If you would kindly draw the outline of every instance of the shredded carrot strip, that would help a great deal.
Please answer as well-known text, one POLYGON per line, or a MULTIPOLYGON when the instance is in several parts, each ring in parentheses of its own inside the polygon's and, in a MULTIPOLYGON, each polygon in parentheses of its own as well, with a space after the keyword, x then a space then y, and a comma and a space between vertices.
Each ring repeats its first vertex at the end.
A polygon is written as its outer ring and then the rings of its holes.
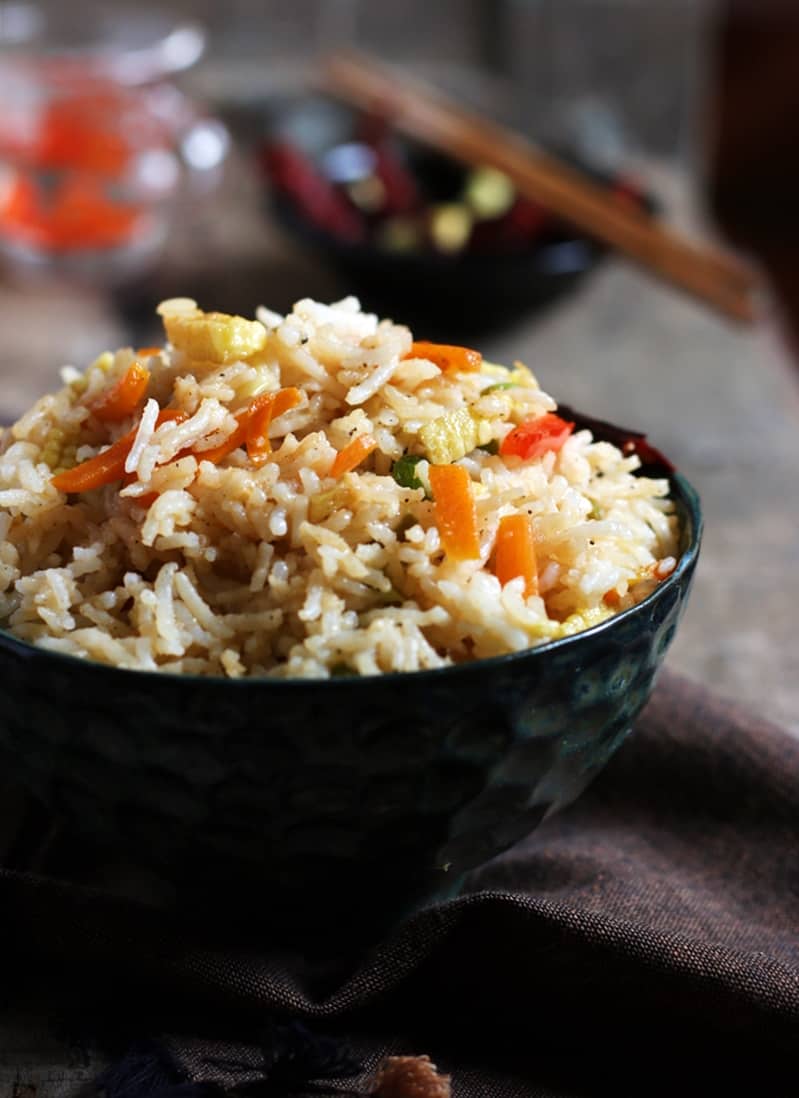
POLYGON ((138 496, 132 498, 131 502, 140 507, 148 508, 159 498, 160 493, 154 491, 138 496))
POLYGON ((136 427, 105 450, 79 465, 52 478, 51 482, 58 490, 68 493, 84 492, 120 480, 124 473, 124 463, 135 439, 136 427))
POLYGON ((100 394, 89 406, 91 412, 102 422, 118 422, 126 418, 134 412, 145 393, 150 379, 150 372, 146 367, 136 361, 113 386, 100 394))
POLYGON ((459 346, 439 344, 425 341, 415 341, 405 358, 422 358, 432 362, 443 371, 477 371, 481 368, 482 360, 482 354, 478 351, 459 346))
POLYGON ((499 524, 495 550, 495 573, 502 586, 521 575, 525 582, 524 593, 526 598, 538 593, 538 579, 535 546, 533 531, 529 517, 525 514, 517 513, 502 517, 499 524))
MULTIPOLYGON (((125 473, 125 461, 133 445, 138 429, 138 425, 102 452, 75 467, 53 477, 51 482, 57 489, 66 493, 78 493, 91 490, 122 479, 125 473)), ((183 421, 186 417, 186 413, 172 409, 164 409, 159 413, 156 426, 168 421, 183 421)))
POLYGON ((469 475, 466 469, 457 465, 430 465, 428 473, 430 484, 434 499, 434 515, 444 549, 448 557, 457 560, 477 559, 480 555, 476 508, 469 475))
POLYGON ((247 426, 249 415, 249 408, 236 413, 237 426, 231 434, 220 444, 214 448, 203 450, 193 449, 188 451, 194 455, 198 461, 207 461, 217 465, 222 459, 245 443, 247 434, 247 426))
POLYGON ((370 435, 364 434, 355 438, 338 452, 332 464, 328 475, 332 477, 337 478, 357 467, 363 460, 377 448, 377 441, 370 435))
MULTIPOLYGON (((149 493, 131 498, 131 500, 135 505, 148 508, 159 496, 158 492, 153 491, 149 493)), ((122 480, 122 489, 138 481, 138 477, 136 473, 125 474, 122 480)))
POLYGON ((148 346, 137 349, 136 355, 140 357, 150 357, 161 353, 162 349, 161 347, 153 346, 148 346))
POLYGON ((272 420, 299 404, 303 400, 302 393, 297 388, 287 387, 276 392, 255 397, 249 406, 246 439, 248 458, 257 465, 264 463, 272 449, 269 437, 269 431, 272 420))
POLYGON ((268 433, 271 420, 298 404, 302 399, 302 393, 292 386, 271 394, 264 394, 253 399, 247 408, 236 413, 237 427, 225 441, 213 449, 201 450, 194 449, 190 451, 200 461, 207 461, 216 464, 233 451, 246 444, 249 457, 257 464, 261 464, 271 450, 268 433))

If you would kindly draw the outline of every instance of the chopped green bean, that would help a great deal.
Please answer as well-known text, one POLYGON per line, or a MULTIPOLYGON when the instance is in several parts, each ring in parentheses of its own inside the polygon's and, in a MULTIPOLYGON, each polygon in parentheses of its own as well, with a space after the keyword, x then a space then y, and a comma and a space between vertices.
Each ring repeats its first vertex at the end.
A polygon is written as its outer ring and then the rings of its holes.
POLYGON ((518 387, 518 384, 514 382, 502 382, 491 385, 482 391, 481 395, 486 395, 498 391, 507 390, 513 388, 518 387))
POLYGON ((392 475, 396 483, 401 486, 411 489, 417 489, 424 488, 423 484, 416 474, 415 470, 418 463, 425 459, 420 455, 405 455, 395 461, 392 467, 392 475))

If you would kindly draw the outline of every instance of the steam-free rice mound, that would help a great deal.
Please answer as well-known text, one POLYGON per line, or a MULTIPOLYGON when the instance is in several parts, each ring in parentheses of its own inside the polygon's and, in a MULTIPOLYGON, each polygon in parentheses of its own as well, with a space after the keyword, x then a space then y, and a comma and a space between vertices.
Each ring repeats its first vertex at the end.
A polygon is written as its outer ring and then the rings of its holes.
POLYGON ((639 600, 674 569, 678 530, 667 481, 635 474, 639 459, 572 426, 525 366, 500 367, 463 348, 413 342, 408 328, 363 313, 354 297, 329 306, 304 299, 285 317, 262 308, 256 321, 201 311, 187 298, 162 303, 166 346, 103 354, 83 372, 66 366, 61 391, 44 397, 3 435, 0 459, 0 625, 37 646, 126 668, 209 675, 307 677, 419 670, 516 651, 588 628, 639 600))

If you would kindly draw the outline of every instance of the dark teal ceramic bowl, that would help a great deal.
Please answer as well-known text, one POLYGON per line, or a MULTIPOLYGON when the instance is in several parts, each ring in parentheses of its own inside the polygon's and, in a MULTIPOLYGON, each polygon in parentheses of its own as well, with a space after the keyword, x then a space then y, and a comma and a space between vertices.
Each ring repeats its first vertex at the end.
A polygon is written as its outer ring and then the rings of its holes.
POLYGON ((85 841, 113 848, 121 857, 154 871, 174 889, 175 902, 207 916, 245 923, 307 943, 325 928, 357 942, 373 936, 415 906, 454 895, 464 874, 525 836, 544 816, 575 798, 624 740, 647 698, 686 603, 701 539, 699 498, 680 475, 670 480, 682 523, 682 554, 675 572, 639 605, 583 633, 512 655, 426 672, 318 681, 225 680, 119 670, 41 650, 0 633, 0 677, 4 699, 0 736, 0 767, 72 824, 85 841))

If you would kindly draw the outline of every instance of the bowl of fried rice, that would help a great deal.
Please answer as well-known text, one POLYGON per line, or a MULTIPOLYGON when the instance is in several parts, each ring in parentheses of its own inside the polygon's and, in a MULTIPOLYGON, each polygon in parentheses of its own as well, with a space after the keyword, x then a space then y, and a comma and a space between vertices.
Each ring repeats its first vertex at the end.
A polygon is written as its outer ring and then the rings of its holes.
POLYGON ((329 305, 303 299, 287 316, 262 308, 254 319, 202 311, 192 299, 163 301, 164 345, 105 353, 85 369, 63 368, 61 389, 45 396, 3 434, 0 446, 0 667, 6 700, 0 754, 6 773, 36 794, 88 841, 118 850, 159 872, 176 900, 308 939, 322 921, 360 940, 414 907, 456 893, 465 872, 506 848, 579 793, 624 739, 644 704, 686 603, 700 542, 701 512, 694 490, 641 438, 558 407, 526 366, 490 364, 474 349, 415 340, 408 328, 363 312, 354 297, 329 305))

